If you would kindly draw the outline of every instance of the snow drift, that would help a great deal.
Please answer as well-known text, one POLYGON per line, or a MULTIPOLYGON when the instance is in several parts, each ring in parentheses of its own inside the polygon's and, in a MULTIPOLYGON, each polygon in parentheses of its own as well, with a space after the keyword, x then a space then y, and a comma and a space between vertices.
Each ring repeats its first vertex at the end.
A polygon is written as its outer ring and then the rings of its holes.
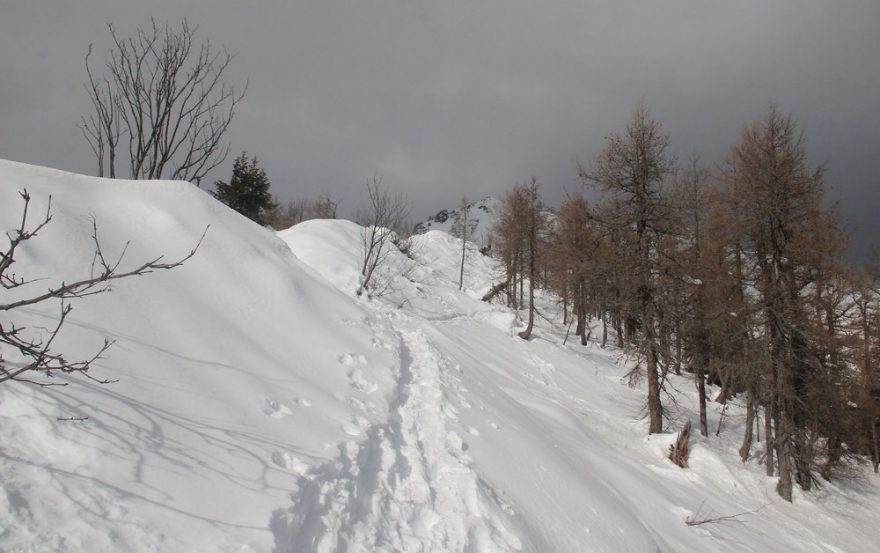
MULTIPOLYGON (((92 261, 91 216, 96 219, 105 254, 117 254, 131 241, 123 266, 164 254, 171 260, 186 254, 210 226, 197 255, 179 269, 116 282, 112 292, 78 300, 58 346, 69 353, 86 357, 108 337, 117 340, 108 358, 95 365, 96 376, 119 380, 110 386, 72 377, 66 387, 41 388, 18 383, 0 385, 0 551, 489 552, 870 551, 880 542, 880 489, 875 476, 864 474, 797 496, 793 505, 779 499, 757 463, 740 464, 734 452, 743 413, 735 404, 728 408, 720 437, 695 438, 688 470, 677 468, 664 456, 674 434, 647 437, 640 415, 644 392, 622 383, 628 364, 623 352, 562 343, 565 329, 542 320, 532 342, 518 339, 519 320, 512 311, 477 299, 492 283, 494 264, 471 249, 462 292, 457 290, 461 242, 436 230, 416 237, 409 257, 395 252, 380 276, 388 285, 380 299, 357 298, 360 228, 348 221, 309 221, 276 235, 249 222, 187 183, 111 181, 0 161, 0 225, 9 230, 20 220, 19 189, 28 188, 37 214, 52 194, 54 221, 20 254, 16 272, 52 282, 87 275, 92 261), (736 518, 689 527, 684 521, 742 514, 736 518)), ((689 380, 674 377, 676 425, 695 414, 695 397, 689 380)), ((43 305, 15 315, 17 322, 45 328, 57 315, 58 305, 43 305)), ((546 297, 543 310, 551 321, 554 305, 546 297)), ((720 409, 710 412, 710 425, 717 426, 720 409)))

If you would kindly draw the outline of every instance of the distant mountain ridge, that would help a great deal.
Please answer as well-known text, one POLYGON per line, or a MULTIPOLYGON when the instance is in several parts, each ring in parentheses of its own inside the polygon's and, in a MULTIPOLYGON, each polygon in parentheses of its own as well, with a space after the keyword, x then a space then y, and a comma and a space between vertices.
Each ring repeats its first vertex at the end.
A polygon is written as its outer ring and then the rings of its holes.
MULTIPOLYGON (((479 200, 469 203, 470 211, 470 217, 477 221, 474 231, 470 238, 481 247, 488 246, 491 242, 491 233, 500 209, 500 200, 490 195, 479 200)), ((458 206, 452 209, 442 209, 414 225, 413 234, 423 234, 430 230, 438 230, 451 233, 452 227, 459 210, 458 206)))

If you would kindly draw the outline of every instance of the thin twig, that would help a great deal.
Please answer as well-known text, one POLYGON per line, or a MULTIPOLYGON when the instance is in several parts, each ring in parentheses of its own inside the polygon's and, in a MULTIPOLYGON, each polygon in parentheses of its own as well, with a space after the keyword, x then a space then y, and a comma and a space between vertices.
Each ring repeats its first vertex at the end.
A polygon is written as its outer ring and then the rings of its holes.
POLYGON ((742 516, 757 513, 768 505, 767 503, 756 509, 745 511, 730 515, 716 516, 712 517, 696 518, 699 514, 705 502, 703 501, 695 514, 689 516, 685 519, 685 523, 689 526, 696 526, 710 523, 731 522, 743 523, 743 521, 735 519, 742 516))

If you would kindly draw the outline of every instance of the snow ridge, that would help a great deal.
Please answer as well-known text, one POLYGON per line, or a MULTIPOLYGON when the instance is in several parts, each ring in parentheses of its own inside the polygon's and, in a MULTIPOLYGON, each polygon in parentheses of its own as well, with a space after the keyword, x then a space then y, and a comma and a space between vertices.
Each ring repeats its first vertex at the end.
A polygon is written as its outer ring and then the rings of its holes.
POLYGON ((348 441, 341 445, 339 457, 304 477, 291 509, 275 511, 271 524, 278 552, 327 553, 333 551, 357 553, 376 552, 420 552, 424 551, 508 553, 521 549, 521 541, 505 528, 501 507, 491 499, 494 495, 471 468, 466 444, 460 435, 447 427, 447 421, 457 421, 456 409, 445 399, 446 390, 460 385, 449 365, 420 328, 407 328, 399 331, 399 350, 398 387, 391 402, 392 411, 387 423, 369 428, 365 442, 348 441))

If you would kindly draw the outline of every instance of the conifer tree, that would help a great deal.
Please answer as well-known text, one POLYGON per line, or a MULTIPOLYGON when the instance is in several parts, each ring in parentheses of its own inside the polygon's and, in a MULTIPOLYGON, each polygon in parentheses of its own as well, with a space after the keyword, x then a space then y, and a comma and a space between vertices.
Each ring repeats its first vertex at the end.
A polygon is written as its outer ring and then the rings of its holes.
POLYGON ((256 157, 249 159, 244 151, 234 162, 232 177, 228 183, 219 180, 215 182, 214 197, 236 211, 261 225, 266 224, 265 217, 266 213, 275 207, 275 203, 269 190, 270 182, 264 169, 260 167, 256 157))

